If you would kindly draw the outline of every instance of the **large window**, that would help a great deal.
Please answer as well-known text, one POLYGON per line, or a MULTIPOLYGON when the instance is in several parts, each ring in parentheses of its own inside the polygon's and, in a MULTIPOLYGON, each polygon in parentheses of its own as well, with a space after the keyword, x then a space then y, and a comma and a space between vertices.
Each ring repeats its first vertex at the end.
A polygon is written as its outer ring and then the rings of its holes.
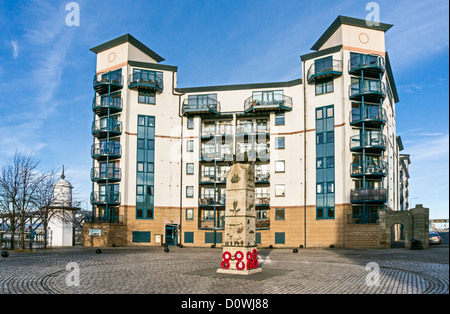
POLYGON ((284 98, 284 94, 282 90, 277 90, 279 91, 269 91, 253 92, 253 101, 256 101, 258 105, 259 104, 263 105, 270 104, 278 104, 283 102, 284 98))
POLYGON ((326 93, 330 93, 334 91, 334 84, 332 79, 325 81, 317 82, 315 86, 315 94, 318 95, 324 94, 326 93))
POLYGON ((335 215, 334 211, 335 205, 335 179, 334 162, 334 107, 332 106, 327 106, 316 109, 316 219, 334 219, 335 215))
POLYGON ((137 153, 137 170, 136 179, 137 183, 136 194, 136 219, 153 219, 154 215, 154 155, 155 147, 154 143, 155 135, 155 118, 152 116, 143 116, 139 115, 138 118, 137 153))

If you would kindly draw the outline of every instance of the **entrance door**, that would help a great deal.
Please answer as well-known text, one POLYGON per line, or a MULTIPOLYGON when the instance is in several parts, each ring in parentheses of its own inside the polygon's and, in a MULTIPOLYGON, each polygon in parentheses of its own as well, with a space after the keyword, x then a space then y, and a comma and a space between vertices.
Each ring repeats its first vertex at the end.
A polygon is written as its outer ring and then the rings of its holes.
POLYGON ((166 225, 166 229, 165 236, 166 242, 165 240, 166 245, 171 245, 169 246, 177 245, 178 243, 178 229, 176 225, 166 225))

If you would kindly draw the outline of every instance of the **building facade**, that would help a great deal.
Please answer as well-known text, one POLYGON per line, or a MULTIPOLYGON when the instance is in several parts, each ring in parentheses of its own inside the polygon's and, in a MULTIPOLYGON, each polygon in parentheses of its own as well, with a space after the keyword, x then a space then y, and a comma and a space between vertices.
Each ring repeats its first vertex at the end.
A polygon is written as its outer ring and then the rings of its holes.
POLYGON ((385 42, 385 33, 393 25, 368 26, 364 20, 339 16, 312 47, 313 52, 301 56, 302 77, 287 82, 182 88, 177 86, 178 67, 160 63, 165 60, 129 34, 120 37, 91 49, 97 56, 97 66, 94 83, 95 96, 93 100, 92 188, 93 222, 114 225, 120 236, 115 245, 167 245, 200 246, 221 245, 224 231, 225 197, 225 176, 234 159, 253 164, 256 176, 256 240, 262 246, 285 247, 376 246, 373 237, 361 242, 360 234, 369 235, 376 230, 380 211, 402 210, 401 201, 400 151, 397 138, 395 105, 399 100, 385 42))

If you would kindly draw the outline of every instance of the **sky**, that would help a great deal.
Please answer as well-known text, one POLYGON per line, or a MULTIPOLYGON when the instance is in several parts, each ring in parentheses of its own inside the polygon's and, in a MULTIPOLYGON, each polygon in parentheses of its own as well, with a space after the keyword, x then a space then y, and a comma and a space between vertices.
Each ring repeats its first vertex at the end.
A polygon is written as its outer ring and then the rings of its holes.
MULTIPOLYGON (((66 16, 74 12, 69 1, 14 1, 0 0, 0 123, 0 168, 17 151, 34 154, 44 169, 60 169, 65 164, 66 176, 74 186, 75 198, 81 201, 83 209, 90 209, 89 198, 91 190, 90 171, 92 164, 90 153, 92 138, 90 131, 93 115, 91 108, 94 93, 92 82, 97 57, 89 49, 128 32, 167 60, 162 63, 178 66, 178 87, 184 87, 286 81, 302 77, 300 55, 309 53, 312 46, 339 14, 364 19, 371 12, 365 8, 369 1, 356 1, 240 0, 190 0, 101 1, 87 0, 75 1, 79 9, 79 26, 66 25, 66 16)), ((449 218, 449 3, 443 0, 423 1, 401 0, 397 1, 377 1, 381 22, 395 25, 386 34, 386 43, 400 99, 396 106, 397 134, 401 136, 405 148, 402 153, 411 154, 410 179, 410 207, 421 204, 430 209, 430 218, 449 218)))

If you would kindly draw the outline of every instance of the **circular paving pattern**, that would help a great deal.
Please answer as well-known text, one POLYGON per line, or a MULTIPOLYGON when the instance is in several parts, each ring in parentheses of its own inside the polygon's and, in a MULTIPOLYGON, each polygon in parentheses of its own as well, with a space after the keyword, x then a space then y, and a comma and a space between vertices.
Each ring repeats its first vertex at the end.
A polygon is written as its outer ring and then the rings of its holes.
POLYGON ((216 274, 215 270, 219 268, 222 254, 221 249, 171 249, 169 254, 163 252, 163 248, 121 249, 103 249, 101 254, 95 254, 95 249, 77 248, 72 251, 67 249, 60 251, 56 250, 40 253, 11 253, 11 257, 0 260, 0 294, 15 293, 31 293, 35 294, 62 293, 118 293, 137 294, 141 293, 202 294, 332 294, 385 294, 437 294, 448 293, 448 264, 400 261, 389 259, 369 259, 365 256, 354 257, 340 254, 338 250, 304 250, 292 255, 291 250, 260 250, 259 264, 264 269, 261 273, 249 276, 216 274), (74 285, 73 268, 66 269, 67 263, 75 263, 79 268, 79 286, 74 285), (375 261, 377 269, 365 266, 375 261), (249 286, 258 288, 253 290, 249 286))

